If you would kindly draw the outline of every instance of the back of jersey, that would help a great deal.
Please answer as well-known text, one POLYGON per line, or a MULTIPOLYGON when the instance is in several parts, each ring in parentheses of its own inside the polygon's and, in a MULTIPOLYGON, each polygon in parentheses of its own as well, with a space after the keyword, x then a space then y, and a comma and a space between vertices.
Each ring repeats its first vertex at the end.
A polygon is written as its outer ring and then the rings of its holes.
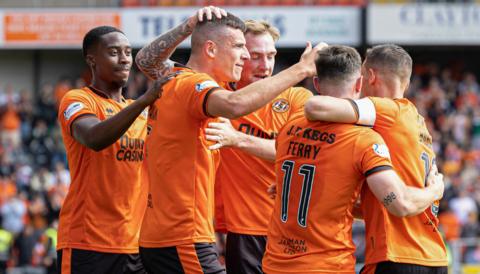
POLYGON ((315 273, 333 271, 340 273, 354 273, 355 260, 354 253, 355 248, 351 235, 353 218, 352 211, 366 176, 380 170, 391 169, 388 150, 380 136, 369 128, 358 126, 317 122, 309 122, 301 115, 291 120, 280 132, 277 141, 276 173, 277 177, 277 195, 273 214, 269 226, 267 248, 263 263, 263 269, 268 273, 315 273))

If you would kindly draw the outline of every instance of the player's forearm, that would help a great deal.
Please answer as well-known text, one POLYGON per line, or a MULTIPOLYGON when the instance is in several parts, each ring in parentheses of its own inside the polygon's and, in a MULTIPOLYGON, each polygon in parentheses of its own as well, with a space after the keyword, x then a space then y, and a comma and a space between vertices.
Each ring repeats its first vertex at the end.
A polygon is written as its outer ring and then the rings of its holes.
POLYGON ((74 127, 74 137, 81 143, 91 149, 98 151, 102 150, 116 142, 129 128, 144 109, 148 106, 144 101, 139 99, 115 115, 103 121, 97 123, 89 127, 88 126, 82 127, 74 127))
POLYGON ((239 133, 238 141, 236 147, 248 153, 260 158, 271 162, 275 161, 276 152, 275 145, 275 140, 261 138, 249 135, 243 133, 239 133))
POLYGON ((412 215, 416 213, 420 210, 419 205, 414 203, 409 195, 410 195, 410 190, 396 173, 392 170, 388 170, 384 171, 378 172, 367 177, 367 183, 370 189, 376 197, 385 207, 390 213, 396 216, 401 217, 412 215))
POLYGON ((396 189, 398 190, 389 192, 383 199, 383 203, 389 212, 399 217, 403 217, 416 215, 422 212, 432 204, 436 200, 436 196, 427 188, 417 188, 403 185, 405 186, 398 188, 396 189))
POLYGON ((416 215, 426 210, 430 206, 434 203, 434 201, 438 200, 442 197, 438 197, 429 187, 423 188, 419 188, 407 186, 406 189, 405 199, 407 200, 407 204, 409 205, 408 210, 406 213, 406 216, 416 215))
POLYGON ((336 98, 329 96, 314 96, 309 98, 305 104, 305 108, 304 109, 306 118, 311 121, 323 121, 343 123, 355 123, 357 120, 357 116, 355 112, 354 108, 349 101, 344 99, 336 98))
POLYGON ((137 54, 135 60, 138 67, 143 72, 151 79, 157 79, 161 76, 169 73, 174 63, 169 59, 178 45, 188 37, 194 30, 185 22, 158 37, 152 42, 143 47, 137 54))
POLYGON ((298 83, 308 76, 307 71, 304 70, 300 64, 296 64, 272 77, 255 82, 232 93, 224 93, 223 98, 214 102, 209 101, 208 108, 209 115, 226 117, 230 119, 235 119, 250 113, 260 108, 272 100, 282 92, 288 88, 298 83))

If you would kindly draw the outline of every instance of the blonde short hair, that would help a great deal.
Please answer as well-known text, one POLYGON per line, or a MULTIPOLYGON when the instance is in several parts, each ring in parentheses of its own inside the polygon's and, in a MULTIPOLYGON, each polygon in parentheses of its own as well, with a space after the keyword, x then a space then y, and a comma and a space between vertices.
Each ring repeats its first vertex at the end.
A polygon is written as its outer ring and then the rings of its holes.
POLYGON ((275 42, 280 38, 280 33, 278 29, 266 21, 262 20, 254 20, 250 19, 244 21, 246 28, 245 34, 251 33, 255 35, 258 35, 266 33, 270 34, 275 42))

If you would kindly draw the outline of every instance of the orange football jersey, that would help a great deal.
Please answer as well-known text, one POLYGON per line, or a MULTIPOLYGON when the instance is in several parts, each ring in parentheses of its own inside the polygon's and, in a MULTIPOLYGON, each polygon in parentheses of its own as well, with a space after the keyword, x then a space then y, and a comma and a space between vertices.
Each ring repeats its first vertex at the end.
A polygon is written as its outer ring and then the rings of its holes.
POLYGON ((219 85, 211 77, 204 73, 199 73, 184 67, 174 69, 181 73, 164 85, 161 99, 156 101, 149 111, 147 145, 147 162, 149 178, 149 185, 148 204, 140 235, 140 247, 162 247, 201 242, 215 242, 213 227, 214 213, 214 183, 216 170, 220 157, 219 152, 207 149, 213 143, 206 140, 205 129, 213 119, 207 115, 207 98, 219 85))
POLYGON ((351 125, 307 121, 304 116, 300 115, 287 123, 277 136, 277 151, 276 166, 277 194, 273 213, 269 223, 266 252, 263 261, 263 268, 266 273, 322 273, 326 272, 347 273, 355 273, 355 247, 351 236, 353 218, 352 211, 366 177, 374 173, 392 168, 387 148, 379 134, 366 127, 351 125))
POLYGON ((145 155, 144 148, 146 133, 147 111, 143 111, 123 136, 113 144, 98 152, 88 148, 75 140, 72 136, 71 125, 79 117, 85 115, 94 115, 103 121, 114 115, 133 102, 133 100, 124 100, 120 103, 100 96, 88 88, 72 90, 65 95, 60 104, 58 119, 60 123, 72 180, 68 193, 60 213, 58 239, 58 249, 67 248, 74 248, 92 250, 102 252, 125 253, 138 253, 138 243, 140 227, 147 201, 147 183, 146 172, 143 162, 145 155))
MULTIPOLYGON (((371 264, 383 261, 389 261, 430 266, 444 266, 448 265, 445 245, 437 228, 438 222, 437 216, 439 203, 435 203, 423 213, 413 216, 402 218, 389 214, 385 207, 378 201, 366 186, 362 193, 362 206, 366 227, 366 263, 371 264)), ((418 112, 415 106, 407 99, 394 99, 370 97, 354 101, 358 108, 359 121, 357 123, 373 127, 384 139, 392 154, 392 161, 396 171, 405 183, 410 186, 424 187, 426 183, 426 178, 434 162, 435 155, 432 149, 432 138, 426 127, 424 119, 418 112)))
MULTIPOLYGON (((221 193, 222 197, 216 197, 216 208, 224 211, 216 210, 216 223, 220 225, 224 219, 227 230, 235 233, 253 235, 266 235, 269 221, 273 208, 274 200, 270 198, 266 189, 275 182, 274 163, 266 161, 235 148, 223 148, 221 152, 221 159, 216 179, 216 192, 221 193), (223 208, 220 207, 223 199, 223 208)), ((312 96, 311 92, 303 88, 292 87, 283 92, 268 104, 255 112, 235 120, 231 120, 233 127, 237 130, 247 134, 263 138, 272 139, 276 138, 278 132, 291 117, 292 113, 303 110, 305 101, 312 96)))

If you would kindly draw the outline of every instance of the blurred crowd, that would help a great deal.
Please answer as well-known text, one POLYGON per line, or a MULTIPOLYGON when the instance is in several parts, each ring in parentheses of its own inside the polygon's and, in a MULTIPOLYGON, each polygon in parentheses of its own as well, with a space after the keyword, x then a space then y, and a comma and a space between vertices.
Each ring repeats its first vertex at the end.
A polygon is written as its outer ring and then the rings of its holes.
MULTIPOLYGON (((48 273, 55 273, 54 264, 56 259, 55 244, 59 210, 66 195, 70 182, 70 177, 60 131, 57 122, 57 107, 62 96, 70 89, 83 87, 88 79, 79 78, 73 79, 63 77, 55 83, 46 83, 36 92, 16 90, 7 83, 0 83, 0 270, 0 274, 4 273, 6 267, 40 267, 48 273)), ((411 85, 407 95, 417 106, 421 114, 425 117, 434 141, 434 146, 440 171, 445 174, 446 188, 444 197, 440 204, 440 227, 448 241, 454 241, 460 238, 473 238, 480 237, 480 225, 478 218, 480 203, 480 86, 475 73, 453 66, 442 67, 437 64, 415 64, 411 85)), ((128 98, 136 98, 147 89, 148 83, 143 74, 133 71, 124 95, 128 98)), ((469 263, 480 263, 480 246, 474 245, 462 249, 462 261, 469 263)), ((362 262, 363 228, 357 224, 354 228, 354 237, 359 246, 358 251, 359 261, 362 262)))
MULTIPOLYGON (((455 65, 442 67, 434 63, 415 66, 413 79, 407 95, 416 105, 420 112, 427 120, 428 126, 434 141, 434 149, 437 155, 437 164, 445 176, 446 188, 444 196, 440 203, 440 211, 439 216, 441 229, 448 241, 454 241, 460 238, 475 238, 480 236, 480 224, 478 220, 480 201, 480 110, 480 86, 476 76, 472 71, 463 71, 460 66, 455 65)), ((474 245, 462 249, 462 260, 466 263, 480 263, 480 245, 474 245)))

